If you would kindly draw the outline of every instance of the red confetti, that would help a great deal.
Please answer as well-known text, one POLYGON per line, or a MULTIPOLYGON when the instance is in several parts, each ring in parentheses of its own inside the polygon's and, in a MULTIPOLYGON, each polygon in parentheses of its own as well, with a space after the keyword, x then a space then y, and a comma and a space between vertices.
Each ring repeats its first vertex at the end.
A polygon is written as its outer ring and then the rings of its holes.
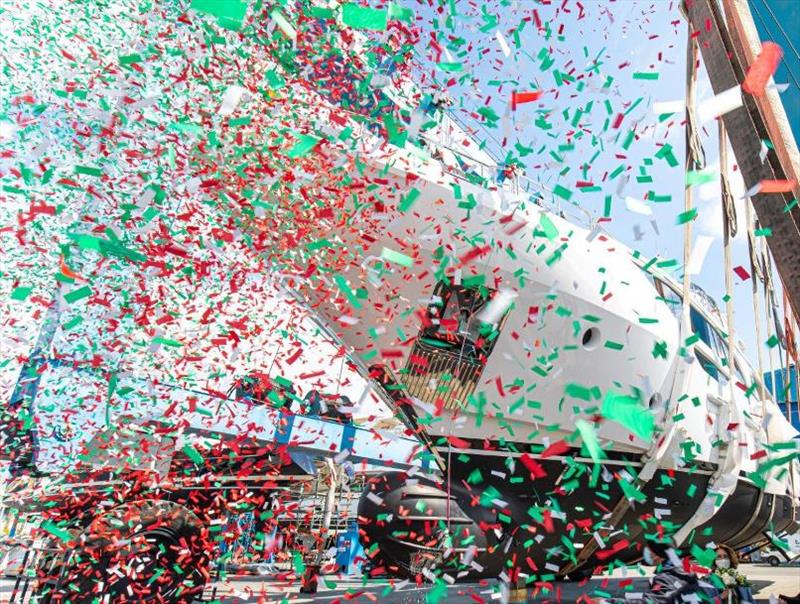
POLYGON ((759 184, 759 193, 784 193, 791 192, 796 185, 796 181, 792 180, 762 180, 759 184))
POLYGON ((738 266, 733 268, 733 270, 739 278, 743 280, 743 281, 749 279, 750 277, 749 273, 748 272, 745 268, 741 266, 738 266))
POLYGON ((512 90, 511 101, 512 110, 516 110, 518 104, 533 102, 539 99, 543 95, 542 91, 536 90, 538 91, 517 92, 512 90))
POLYGON ((745 79, 742 85, 742 89, 746 92, 754 96, 758 97, 763 95, 768 81, 776 71, 783 54, 781 47, 773 42, 766 42, 762 45, 762 49, 755 61, 749 68, 745 79))

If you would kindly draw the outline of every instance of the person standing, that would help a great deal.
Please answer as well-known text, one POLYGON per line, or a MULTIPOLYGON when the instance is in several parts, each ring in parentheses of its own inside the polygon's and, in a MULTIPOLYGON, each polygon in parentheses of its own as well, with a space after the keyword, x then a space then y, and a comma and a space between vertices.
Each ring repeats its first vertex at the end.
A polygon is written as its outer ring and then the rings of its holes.
POLYGON ((683 602, 711 602, 718 601, 719 592, 710 585, 699 580, 695 573, 685 570, 673 541, 670 537, 659 538, 647 536, 643 551, 643 564, 656 567, 656 571, 650 582, 650 590, 637 599, 626 599, 626 604, 679 604, 683 602))
POLYGON ((732 604, 744 603, 753 601, 749 583, 744 575, 738 571, 739 561, 735 550, 727 544, 719 544, 716 549, 715 567, 712 574, 724 585, 721 595, 722 602, 732 604))

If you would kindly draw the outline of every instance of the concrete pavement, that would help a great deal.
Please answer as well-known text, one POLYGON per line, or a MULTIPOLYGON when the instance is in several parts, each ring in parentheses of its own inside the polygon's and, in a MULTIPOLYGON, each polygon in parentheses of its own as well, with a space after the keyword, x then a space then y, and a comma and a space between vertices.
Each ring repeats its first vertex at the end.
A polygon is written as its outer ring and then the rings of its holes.
MULTIPOLYGON (((400 604, 426 604, 430 601, 452 604, 479 604, 505 601, 500 584, 496 581, 453 585, 437 593, 436 588, 429 585, 418 586, 410 582, 379 580, 363 581, 359 579, 327 576, 321 582, 316 595, 299 594, 299 587, 297 583, 258 580, 254 578, 230 580, 216 585, 216 601, 225 604, 288 602, 295 604, 354 602, 374 602, 400 604)), ((554 583, 529 592, 527 602, 536 603, 570 603, 587 596, 595 600, 609 597, 624 598, 625 594, 647 591, 649 575, 642 575, 634 569, 619 569, 607 576, 596 577, 585 583, 554 583)), ((770 596, 776 597, 782 593, 795 596, 800 590, 800 568, 783 566, 775 568, 760 564, 741 565, 740 570, 750 579, 757 603, 770 603, 770 596)))
MULTIPOLYGON (((488 604, 505 602, 502 587, 497 581, 453 585, 439 591, 431 585, 418 586, 407 581, 370 580, 365 581, 351 577, 324 576, 320 582, 318 593, 314 595, 300 594, 298 582, 260 580, 255 577, 232 579, 212 585, 206 592, 205 602, 216 602, 220 604, 267 604, 272 603, 311 604, 315 603, 338 604, 344 602, 402 604, 427 604, 438 600, 442 604, 488 604)), ((596 601, 605 597, 624 598, 626 593, 646 591, 650 575, 642 575, 634 569, 619 569, 607 576, 596 577, 585 583, 554 583, 529 592, 528 600, 516 600, 534 603, 570 603, 588 597, 596 601)), ((800 567, 779 566, 774 568, 764 564, 747 564, 739 567, 752 583, 756 602, 765 604, 780 594, 796 595, 800 591, 800 567)), ((0 581, 0 604, 11 602, 13 581, 0 581)), ((13 602, 20 602, 19 593, 13 602)))

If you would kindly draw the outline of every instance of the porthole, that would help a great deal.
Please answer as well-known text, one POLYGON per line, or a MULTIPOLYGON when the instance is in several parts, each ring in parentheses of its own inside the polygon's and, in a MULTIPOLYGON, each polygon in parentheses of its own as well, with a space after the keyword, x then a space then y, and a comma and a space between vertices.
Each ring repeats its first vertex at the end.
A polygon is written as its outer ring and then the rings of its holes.
POLYGON ((582 344, 585 350, 593 350, 599 345, 600 339, 600 333, 599 329, 595 327, 591 327, 584 332, 582 338, 582 344))
POLYGON ((660 407, 662 402, 662 397, 660 393, 656 392, 650 397, 649 402, 649 409, 656 409, 660 407))

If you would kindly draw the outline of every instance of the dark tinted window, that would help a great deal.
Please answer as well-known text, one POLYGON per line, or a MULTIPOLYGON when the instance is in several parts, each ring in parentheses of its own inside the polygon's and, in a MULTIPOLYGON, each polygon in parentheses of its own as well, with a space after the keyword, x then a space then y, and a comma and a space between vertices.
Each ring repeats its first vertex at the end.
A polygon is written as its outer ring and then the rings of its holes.
POLYGON ((702 315, 696 308, 692 307, 690 313, 692 331, 696 334, 713 350, 712 337, 711 335, 712 331, 711 327, 702 315))
POLYGON ((716 381, 720 381, 720 374, 715 364, 702 353, 695 348, 695 354, 698 361, 703 368, 706 373, 716 381))

